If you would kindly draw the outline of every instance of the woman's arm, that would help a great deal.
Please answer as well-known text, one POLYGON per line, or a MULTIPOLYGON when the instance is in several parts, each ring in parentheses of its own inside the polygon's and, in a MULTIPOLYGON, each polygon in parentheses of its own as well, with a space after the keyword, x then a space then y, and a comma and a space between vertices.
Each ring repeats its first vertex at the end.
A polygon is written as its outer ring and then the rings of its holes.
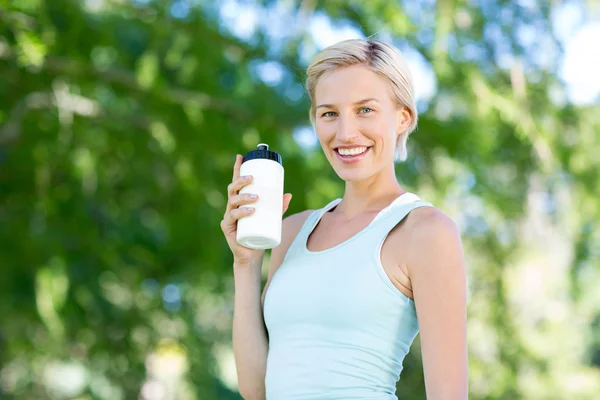
POLYGON ((234 355, 237 373, 239 391, 242 397, 247 400, 261 400, 265 398, 264 380, 268 347, 267 336, 262 316, 262 310, 260 302, 262 257, 249 266, 241 266, 234 264, 234 313, 232 338, 234 355))
POLYGON ((414 211, 419 211, 411 232, 408 266, 419 324, 427 400, 459 400, 468 399, 468 379, 467 316, 466 271, 459 229, 453 221, 437 208, 425 208, 414 211))
POLYGON ((261 297, 261 272, 262 258, 250 266, 239 266, 234 264, 234 280, 235 286, 233 332, 233 345, 238 381, 239 392, 245 400, 265 400, 265 379, 268 350, 268 336, 264 321, 262 304, 268 286, 272 277, 281 264, 288 249, 311 211, 307 210, 290 216, 284 219, 282 225, 282 239, 280 245, 273 249, 271 253, 267 282, 261 297))

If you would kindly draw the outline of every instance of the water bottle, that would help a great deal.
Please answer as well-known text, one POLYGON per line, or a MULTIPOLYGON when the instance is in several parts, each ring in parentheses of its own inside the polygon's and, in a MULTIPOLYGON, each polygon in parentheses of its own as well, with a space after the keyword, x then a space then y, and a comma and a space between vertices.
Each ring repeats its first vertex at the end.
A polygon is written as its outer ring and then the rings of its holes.
POLYGON ((280 154, 269 149, 268 144, 260 143, 255 150, 250 151, 244 156, 240 171, 241 176, 253 175, 253 179, 251 183, 240 190, 240 194, 247 193, 258 195, 258 201, 241 207, 255 207, 255 212, 238 220, 236 241, 242 246, 253 249, 271 249, 279 245, 281 241, 284 170, 280 154))

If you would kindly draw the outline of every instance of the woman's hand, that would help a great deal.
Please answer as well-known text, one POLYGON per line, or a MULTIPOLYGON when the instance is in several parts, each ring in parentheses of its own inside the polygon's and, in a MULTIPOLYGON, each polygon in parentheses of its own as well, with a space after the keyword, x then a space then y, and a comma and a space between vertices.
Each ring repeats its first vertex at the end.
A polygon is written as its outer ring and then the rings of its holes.
MULTIPOLYGON (((252 214, 255 208, 239 206, 246 205, 256 202, 259 198, 255 195, 249 193, 239 194, 240 190, 252 182, 252 176, 240 176, 240 169, 242 162, 242 156, 237 154, 235 162, 232 181, 228 188, 228 201, 223 220, 221 222, 221 227, 230 248, 234 257, 234 263, 241 266, 250 265, 255 261, 260 259, 264 255, 264 250, 251 249, 243 246, 238 243, 236 238, 237 234, 237 221, 240 219, 252 214)), ((282 213, 285 213, 291 200, 292 195, 288 193, 283 195, 283 206, 282 213)))

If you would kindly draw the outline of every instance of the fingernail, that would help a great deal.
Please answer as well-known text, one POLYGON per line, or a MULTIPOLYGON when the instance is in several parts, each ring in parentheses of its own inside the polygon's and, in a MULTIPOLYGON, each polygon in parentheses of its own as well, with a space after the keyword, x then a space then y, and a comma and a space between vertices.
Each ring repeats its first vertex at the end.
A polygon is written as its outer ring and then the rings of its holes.
POLYGON ((253 194, 251 194, 249 195, 250 199, 256 199, 257 197, 257 195, 253 194))
POLYGON ((254 212, 255 210, 255 208, 251 207, 247 207, 248 211, 250 212, 254 212))
POLYGON ((251 176, 244 176, 243 179, 247 181, 251 179, 251 176))

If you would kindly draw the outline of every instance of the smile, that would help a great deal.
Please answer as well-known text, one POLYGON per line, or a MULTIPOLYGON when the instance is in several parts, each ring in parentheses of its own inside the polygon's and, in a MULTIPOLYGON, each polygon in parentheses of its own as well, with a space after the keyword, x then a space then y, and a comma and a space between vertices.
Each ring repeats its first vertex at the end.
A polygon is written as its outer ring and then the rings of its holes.
POLYGON ((355 163, 361 160, 369 151, 371 147, 363 146, 355 146, 357 147, 345 148, 336 148, 335 152, 338 159, 347 164, 355 163))

